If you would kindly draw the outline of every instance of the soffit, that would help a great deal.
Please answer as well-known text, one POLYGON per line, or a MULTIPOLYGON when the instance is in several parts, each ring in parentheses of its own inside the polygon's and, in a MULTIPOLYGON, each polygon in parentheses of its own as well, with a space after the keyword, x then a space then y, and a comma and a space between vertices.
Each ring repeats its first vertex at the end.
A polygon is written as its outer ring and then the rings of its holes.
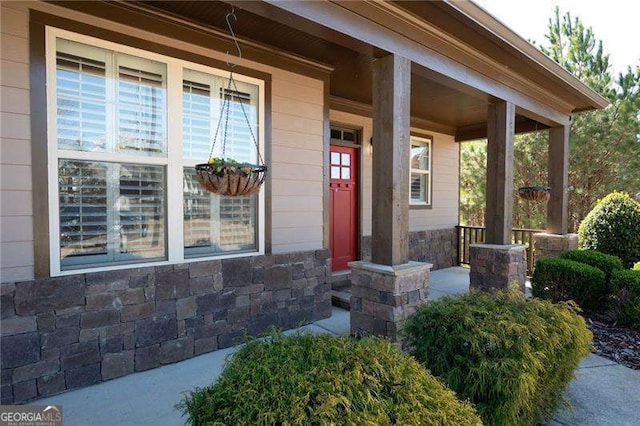
MULTIPOLYGON (((258 2, 241 2, 236 4, 237 21, 232 23, 237 36, 253 40, 309 58, 335 67, 330 78, 330 94, 335 97, 346 99, 365 104, 371 104, 372 94, 371 61, 382 53, 371 46, 328 29, 309 23, 305 31, 286 25, 282 21, 287 22, 287 17, 277 16, 281 21, 277 22, 244 9, 260 7, 263 13, 280 13, 271 6, 258 2)), ((419 118, 439 123, 448 127, 463 127, 486 122, 486 106, 490 101, 488 97, 473 96, 414 73, 412 77, 412 97, 411 101, 412 115, 419 118)), ((231 6, 217 2, 185 1, 144 1, 143 5, 188 19, 202 25, 209 26, 226 30, 225 16, 231 6)), ((291 20, 289 24, 301 27, 301 22, 291 20)))

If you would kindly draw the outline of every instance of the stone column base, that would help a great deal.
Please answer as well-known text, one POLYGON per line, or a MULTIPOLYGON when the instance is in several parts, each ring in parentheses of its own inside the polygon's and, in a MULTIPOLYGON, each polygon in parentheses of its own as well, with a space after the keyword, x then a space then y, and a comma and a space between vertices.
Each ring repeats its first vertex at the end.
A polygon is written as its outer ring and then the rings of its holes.
POLYGON ((526 255, 526 246, 522 245, 504 245, 482 244, 474 244, 470 246, 470 288, 485 291, 491 291, 512 289, 516 289, 524 292, 527 268, 526 255))
POLYGON ((400 342, 399 332, 403 320, 415 312, 418 306, 426 301, 428 295, 429 273, 432 265, 428 263, 410 262, 406 264, 395 266, 380 265, 369 262, 360 261, 348 263, 351 270, 351 305, 350 318, 352 335, 373 335, 385 337, 395 342, 400 342))
POLYGON ((535 261, 547 258, 555 258, 559 257, 560 253, 564 251, 578 249, 578 234, 563 234, 563 235, 543 233, 533 234, 534 256, 535 261))

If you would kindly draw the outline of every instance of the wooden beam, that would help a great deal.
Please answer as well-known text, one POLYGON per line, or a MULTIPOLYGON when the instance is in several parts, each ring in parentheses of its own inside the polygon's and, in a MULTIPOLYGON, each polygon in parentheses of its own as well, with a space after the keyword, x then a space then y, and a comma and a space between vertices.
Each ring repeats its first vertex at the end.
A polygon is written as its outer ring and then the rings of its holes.
MULTIPOLYGON (((465 126, 456 128, 455 137, 456 142, 462 142, 487 138, 487 122, 465 126)), ((542 124, 523 116, 516 116, 515 127, 515 134, 521 134, 545 130, 550 128, 546 125, 542 124)))
POLYGON ((562 126, 549 129, 548 170, 548 184, 551 188, 550 193, 550 198, 547 204, 547 232, 554 234, 566 234, 568 231, 568 195, 567 191, 568 183, 569 151, 569 140, 570 126, 562 126))
POLYGON ((551 93, 546 93, 542 87, 528 83, 503 66, 489 65, 489 59, 485 57, 479 58, 454 46, 449 46, 437 36, 427 31, 428 23, 424 21, 408 22, 395 14, 399 9, 390 2, 366 3, 362 2, 292 1, 264 0, 268 3, 331 29, 350 36, 385 51, 405 57, 438 75, 446 76, 444 81, 463 91, 485 97, 487 94, 496 99, 504 99, 518 105, 522 111, 522 115, 530 114, 531 118, 544 117, 553 125, 565 125, 571 113, 571 106, 551 93), (366 14, 357 13, 366 8, 366 14))
MULTIPOLYGON (((329 100, 331 110, 334 110, 367 117, 372 117, 372 106, 368 104, 347 99, 335 96, 330 96, 329 100)), ((414 116, 410 117, 410 127, 450 135, 456 135, 456 128, 452 126, 414 116)))
POLYGON ((501 101, 490 105, 488 109, 488 142, 487 165, 486 200, 486 215, 485 219, 486 231, 485 242, 491 244, 511 245, 513 197, 513 172, 515 113, 515 105, 509 102, 501 101))
POLYGON ((410 141, 410 106, 411 62, 407 59, 393 54, 373 61, 373 138, 375 142, 373 154, 372 203, 372 262, 392 266, 407 263, 409 246, 409 221, 410 141))

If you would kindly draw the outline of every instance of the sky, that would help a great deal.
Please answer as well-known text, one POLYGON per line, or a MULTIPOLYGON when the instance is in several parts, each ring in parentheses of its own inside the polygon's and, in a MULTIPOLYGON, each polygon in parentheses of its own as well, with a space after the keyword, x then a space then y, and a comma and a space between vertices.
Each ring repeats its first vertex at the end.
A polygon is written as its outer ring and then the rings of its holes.
POLYGON ((479 5, 510 28, 527 40, 533 40, 539 44, 547 44, 545 36, 549 20, 553 15, 553 11, 556 5, 560 8, 561 16, 570 11, 573 18, 577 15, 586 27, 592 27, 595 38, 603 41, 604 52, 610 54, 611 69, 616 73, 625 71, 628 65, 636 66, 640 64, 640 25, 638 19, 640 15, 640 0, 473 0, 479 5))

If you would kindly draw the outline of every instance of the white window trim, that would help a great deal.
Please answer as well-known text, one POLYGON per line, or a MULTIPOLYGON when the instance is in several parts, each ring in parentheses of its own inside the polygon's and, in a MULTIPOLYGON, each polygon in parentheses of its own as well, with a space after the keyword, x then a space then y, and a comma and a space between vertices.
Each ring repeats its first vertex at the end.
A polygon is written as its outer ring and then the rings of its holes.
POLYGON ((413 146, 413 142, 416 141, 427 145, 429 149, 429 170, 417 169, 411 167, 411 157, 409 160, 410 164, 409 165, 410 169, 409 178, 410 186, 411 184, 411 174, 423 174, 428 176, 428 190, 426 193, 426 201, 416 201, 411 198, 411 189, 409 192, 409 202, 410 206, 432 206, 432 189, 433 181, 432 174, 433 152, 433 139, 429 137, 421 137, 410 135, 410 145, 413 146))
MULTIPOLYGON (((183 168, 191 165, 192 161, 183 159, 182 154, 182 119, 167 119, 167 157, 140 156, 102 152, 89 152, 58 149, 53 143, 57 138, 56 69, 56 38, 62 38, 93 46, 164 63, 167 67, 167 93, 168 111, 173 116, 182 117, 182 70, 186 68, 227 78, 230 72, 175 58, 48 26, 45 30, 47 101, 47 118, 49 222, 49 236, 50 277, 126 269, 214 260, 265 255, 265 190, 258 192, 258 215, 256 227, 258 248, 255 252, 251 252, 192 257, 184 257, 183 198, 183 168), (159 165, 166 166, 167 260, 135 263, 106 265, 97 267, 61 270, 58 171, 58 158, 125 163, 159 165), (170 158, 180 159, 170 161, 170 158)), ((264 152, 265 128, 265 81, 234 73, 235 80, 258 86, 258 129, 257 133, 260 152, 264 152)))

